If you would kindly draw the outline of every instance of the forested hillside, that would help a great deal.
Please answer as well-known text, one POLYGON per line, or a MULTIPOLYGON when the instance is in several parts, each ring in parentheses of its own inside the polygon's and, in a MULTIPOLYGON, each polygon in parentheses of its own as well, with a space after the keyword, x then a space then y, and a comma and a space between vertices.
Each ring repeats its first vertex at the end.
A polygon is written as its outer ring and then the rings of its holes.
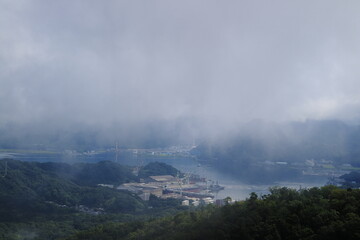
POLYGON ((71 165, 64 163, 46 162, 48 163, 36 163, 36 166, 46 171, 51 172, 57 175, 62 178, 64 178, 80 185, 93 186, 100 183, 105 184, 113 184, 118 185, 126 182, 135 181, 138 179, 132 172, 132 170, 130 167, 121 165, 111 161, 102 161, 95 163, 76 163, 71 165))
POLYGON ((272 188, 269 195, 258 196, 254 193, 246 200, 219 208, 212 205, 206 207, 198 211, 186 211, 171 217, 145 222, 138 222, 123 224, 102 225, 88 231, 82 232, 68 239, 73 240, 85 239, 89 240, 102 239, 164 239, 243 239, 248 240, 281 239, 285 240, 304 239, 310 240, 321 239, 327 240, 350 239, 360 239, 360 190, 342 189, 330 186, 320 188, 303 189, 298 191, 285 188, 272 188))
POLYGON ((176 176, 179 172, 178 170, 170 165, 164 163, 158 162, 152 162, 141 168, 141 170, 139 172, 139 177, 144 178, 151 176, 162 175, 169 175, 176 176))
POLYGON ((0 163, 1 174, 0 181, 0 239, 27 239, 28 232, 33 237, 28 239, 56 239, 66 236, 79 230, 83 230, 101 223, 106 223, 110 221, 126 221, 130 219, 145 218, 177 211, 176 207, 179 206, 179 201, 163 200, 152 197, 150 202, 145 202, 135 195, 126 191, 120 191, 112 188, 97 186, 97 184, 119 184, 129 181, 134 181, 138 178, 133 175, 130 168, 108 161, 91 164, 84 163, 71 165, 63 163, 49 163, 25 162, 8 159, 2 159, 0 163))

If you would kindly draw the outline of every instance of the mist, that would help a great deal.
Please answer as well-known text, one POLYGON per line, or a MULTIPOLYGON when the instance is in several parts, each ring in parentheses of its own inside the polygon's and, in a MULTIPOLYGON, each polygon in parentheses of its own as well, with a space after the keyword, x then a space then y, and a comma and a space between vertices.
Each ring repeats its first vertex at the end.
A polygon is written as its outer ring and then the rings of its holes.
POLYGON ((29 131, 39 135, 56 135, 59 130, 63 138, 66 132, 74 133, 91 129, 98 141, 113 141, 119 139, 136 142, 160 135, 161 141, 180 142, 192 142, 194 138, 224 135, 242 129, 255 119, 271 122, 279 122, 335 119, 357 124, 359 119, 360 88, 359 84, 360 30, 359 1, 317 1, 261 1, 134 1, 20 1, 0 0, 0 128, 22 139, 29 131))

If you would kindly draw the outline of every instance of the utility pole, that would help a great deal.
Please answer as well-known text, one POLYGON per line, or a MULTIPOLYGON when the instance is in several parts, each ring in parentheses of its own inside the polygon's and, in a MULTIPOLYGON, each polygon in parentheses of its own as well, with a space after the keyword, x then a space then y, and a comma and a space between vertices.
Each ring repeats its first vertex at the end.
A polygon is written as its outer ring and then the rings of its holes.
POLYGON ((178 172, 176 177, 180 188, 180 192, 181 198, 183 196, 182 187, 182 182, 181 181, 179 172, 178 172))
POLYGON ((116 140, 115 152, 116 158, 116 162, 118 162, 118 155, 120 150, 119 150, 118 146, 118 142, 116 140))

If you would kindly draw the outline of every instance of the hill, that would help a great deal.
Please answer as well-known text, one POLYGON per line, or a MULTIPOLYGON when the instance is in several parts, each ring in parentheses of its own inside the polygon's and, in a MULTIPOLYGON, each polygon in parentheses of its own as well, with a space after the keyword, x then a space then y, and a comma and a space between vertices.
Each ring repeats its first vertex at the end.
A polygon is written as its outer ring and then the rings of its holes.
POLYGON ((85 239, 89 240, 96 239, 155 239, 244 239, 248 240, 277 239, 289 240, 298 239, 325 239, 329 240, 346 239, 360 239, 360 190, 340 189, 333 186, 328 186, 320 188, 303 189, 298 191, 285 188, 271 188, 270 194, 259 197, 253 192, 247 200, 219 208, 212 205, 198 211, 186 211, 171 217, 145 222, 138 222, 123 224, 102 225, 88 231, 82 232, 68 239, 73 240, 85 239))
POLYGON ((171 175, 175 177, 179 172, 176 168, 172 167, 172 166, 165 163, 157 162, 152 162, 140 169, 139 173, 139 177, 144 178, 146 178, 150 176, 163 175, 171 175))
MULTIPOLYGON (((142 201, 129 193, 117 191, 109 188, 97 187, 93 187, 87 186, 97 183, 102 183, 103 170, 100 166, 99 174, 93 174, 94 178, 90 181, 85 179, 89 176, 83 173, 89 169, 95 169, 97 165, 101 166, 109 163, 100 163, 95 165, 91 168, 87 166, 78 171, 78 167, 65 164, 52 164, 32 162, 24 162, 7 159, 0 161, 1 166, 4 167, 6 161, 8 170, 6 176, 0 178, 0 200, 2 207, 0 217, 1 221, 18 220, 22 220, 27 217, 31 217, 34 212, 40 212, 47 211, 50 206, 65 206, 70 209, 79 205, 84 205, 91 208, 104 208, 105 211, 118 212, 129 212, 144 208, 142 201), (59 176, 64 174, 64 170, 69 170, 69 178, 63 178, 59 176), (61 166, 59 174, 55 173, 55 166, 61 166), (70 175, 74 172, 78 172, 78 175, 70 175), (46 170, 51 164, 51 170, 46 170), (76 181, 70 181, 72 177, 76 181), (10 215, 9 209, 12 210, 10 215)), ((109 180, 120 182, 125 178, 118 179, 110 175, 109 180)), ((89 171, 90 175, 93 172, 89 171)))
POLYGON ((1 174, 0 179, 0 239, 26 239, 29 231, 37 237, 29 239, 56 239, 64 237, 81 229, 86 229, 97 224, 113 221, 125 221, 131 219, 144 218, 179 211, 175 208, 180 205, 179 201, 167 200, 162 200, 152 197, 150 202, 145 202, 135 195, 126 191, 120 191, 112 188, 97 186, 97 184, 119 184, 129 181, 134 181, 138 178, 133 175, 130 168, 119 164, 107 161, 91 164, 85 163, 77 164, 26 162, 8 159, 2 159, 0 163, 1 174))
POLYGON ((76 163, 72 165, 64 163, 47 162, 45 163, 36 163, 36 166, 46 171, 51 172, 57 175, 62 178, 69 180, 77 184, 87 186, 94 186, 98 184, 111 184, 118 185, 126 182, 137 181, 137 177, 132 173, 132 169, 129 167, 121 165, 111 161, 101 161, 96 163, 76 163))
POLYGON ((310 160, 331 162, 332 167, 337 168, 344 164, 350 164, 355 167, 360 166, 359 157, 359 151, 360 127, 346 124, 340 121, 310 121, 296 122, 278 124, 259 121, 250 123, 239 132, 234 133, 225 137, 211 141, 204 141, 191 151, 200 161, 213 166, 219 170, 238 178, 245 182, 258 183, 265 183, 279 181, 301 181, 303 170, 307 171, 306 161, 310 160), (287 163, 287 166, 275 163, 287 163), (300 165, 305 167, 299 170, 300 165))

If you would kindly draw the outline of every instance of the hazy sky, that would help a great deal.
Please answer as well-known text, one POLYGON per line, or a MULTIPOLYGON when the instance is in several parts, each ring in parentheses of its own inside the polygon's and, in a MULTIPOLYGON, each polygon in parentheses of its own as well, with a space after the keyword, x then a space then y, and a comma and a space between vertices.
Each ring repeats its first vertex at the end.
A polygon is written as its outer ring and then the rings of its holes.
POLYGON ((254 119, 263 119, 275 121, 334 118, 349 120, 359 120, 360 99, 360 1, 303 1, 219 1, 204 0, 158 1, 64 0, 58 1, 0 0, 0 123, 56 122, 62 124, 80 123, 99 124, 123 124, 162 120, 192 119, 204 126, 236 125, 254 119))

